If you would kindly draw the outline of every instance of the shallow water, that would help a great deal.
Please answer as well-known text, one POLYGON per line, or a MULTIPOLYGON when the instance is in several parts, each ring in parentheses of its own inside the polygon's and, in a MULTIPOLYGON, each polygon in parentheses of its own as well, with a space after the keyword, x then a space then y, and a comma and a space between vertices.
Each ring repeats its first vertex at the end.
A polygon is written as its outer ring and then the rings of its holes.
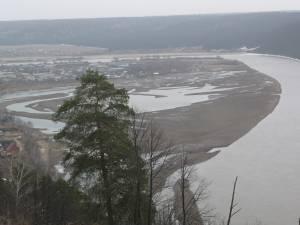
POLYGON ((49 95, 60 94, 69 94, 74 92, 75 88, 76 87, 65 87, 61 88, 55 88, 48 90, 38 90, 22 91, 10 94, 6 94, 2 96, 0 96, 0 102, 10 101, 24 98, 29 97, 45 96, 49 95))
POLYGON ((211 192, 211 197, 210 201, 217 211, 221 218, 227 215, 229 206, 234 177, 239 176, 237 191, 237 199, 242 210, 233 220, 233 225, 247 224, 245 223, 253 224, 257 219, 261 221, 265 224, 276 225, 297 224, 300 213, 300 111, 299 97, 300 77, 300 61, 282 57, 250 54, 243 55, 229 55, 224 57, 228 58, 240 60, 251 67, 276 79, 280 82, 283 91, 280 102, 274 111, 247 134, 239 140, 221 151, 221 153, 212 159, 195 167, 198 179, 205 177, 212 181, 210 188, 211 192))
MULTIPOLYGON (((135 108, 139 112, 150 112, 170 109, 187 106, 197 102, 209 101, 211 94, 208 93, 218 91, 219 95, 213 94, 215 98, 217 96, 222 96, 221 93, 233 89, 231 88, 220 88, 207 84, 202 87, 181 87, 163 88, 152 90, 145 92, 131 92, 130 97, 130 105, 135 108)), ((39 111, 30 107, 29 105, 47 101, 63 99, 71 96, 74 89, 70 89, 64 90, 59 89, 55 90, 49 90, 41 92, 41 95, 63 93, 67 96, 54 98, 44 99, 15 103, 7 106, 8 111, 29 113, 32 114, 51 114, 54 112, 44 111, 39 111)), ((54 133, 61 129, 64 123, 55 123, 49 120, 42 119, 44 120, 25 117, 18 117, 25 122, 30 122, 34 128, 41 129, 45 133, 54 133)), ((1 99, 3 101, 34 96, 38 96, 37 92, 31 91, 27 93, 22 91, 22 94, 8 95, 1 99)))
POLYGON ((194 103, 204 102, 209 100, 211 95, 209 92, 213 92, 217 91, 220 92, 230 90, 233 88, 219 88, 215 86, 209 85, 211 84, 207 84, 201 88, 197 87, 173 87, 156 89, 145 92, 137 92, 130 95, 130 105, 135 108, 140 112, 150 112, 171 109, 188 106, 194 103))
POLYGON ((31 107, 30 106, 30 105, 40 103, 38 102, 43 102, 55 100, 64 99, 71 96, 73 94, 69 94, 69 95, 62 97, 53 98, 36 100, 23 102, 11 104, 6 107, 8 111, 20 112, 24 112, 34 114, 53 114, 54 112, 48 109, 49 110, 40 111, 35 109, 31 107))
POLYGON ((17 118, 21 120, 25 123, 31 124, 33 128, 40 129, 41 131, 42 132, 46 134, 54 134, 56 133, 63 128, 65 124, 61 122, 55 122, 50 120, 44 119, 40 119, 25 117, 18 116, 17 118))

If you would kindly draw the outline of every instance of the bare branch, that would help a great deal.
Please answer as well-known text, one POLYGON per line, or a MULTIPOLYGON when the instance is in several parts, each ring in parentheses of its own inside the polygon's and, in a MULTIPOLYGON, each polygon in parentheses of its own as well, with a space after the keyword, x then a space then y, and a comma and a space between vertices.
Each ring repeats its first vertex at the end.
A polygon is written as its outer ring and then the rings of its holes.
POLYGON ((237 203, 235 203, 235 196, 236 188, 238 177, 236 177, 234 183, 232 195, 230 207, 227 223, 227 225, 230 225, 232 217, 238 213, 241 209, 241 208, 235 211, 235 207, 239 204, 237 203))

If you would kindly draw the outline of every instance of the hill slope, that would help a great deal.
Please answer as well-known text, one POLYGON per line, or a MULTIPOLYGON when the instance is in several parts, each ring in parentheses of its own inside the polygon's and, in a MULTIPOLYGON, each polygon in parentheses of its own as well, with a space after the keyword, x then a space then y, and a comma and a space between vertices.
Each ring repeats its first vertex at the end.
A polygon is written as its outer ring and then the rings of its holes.
POLYGON ((130 18, 86 19, 63 20, 0 22, 0 45, 43 44, 69 44, 102 47, 117 50, 152 49, 165 48, 201 46, 207 49, 236 49, 244 46, 251 47, 260 47, 259 51, 274 54, 280 54, 300 58, 300 45, 298 44, 300 39, 300 12, 274 12, 272 13, 258 13, 240 14, 208 15, 180 16, 158 17, 130 18))

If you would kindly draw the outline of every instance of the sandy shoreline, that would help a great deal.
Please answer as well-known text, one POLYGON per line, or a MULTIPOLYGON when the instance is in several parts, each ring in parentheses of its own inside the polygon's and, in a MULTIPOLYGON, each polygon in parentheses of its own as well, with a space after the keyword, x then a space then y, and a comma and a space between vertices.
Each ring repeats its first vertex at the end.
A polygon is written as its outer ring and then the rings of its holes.
MULTIPOLYGON (((227 72, 229 75, 223 75, 219 78, 217 77, 210 81, 210 77, 204 74, 199 75, 203 81, 200 80, 198 85, 203 85, 203 82, 213 82, 210 84, 222 87, 233 87, 234 89, 226 91, 224 95, 214 100, 213 95, 222 94, 217 89, 212 94, 212 98, 208 101, 199 103, 195 103, 190 106, 148 113, 149 117, 155 119, 171 140, 174 140, 175 145, 180 144, 193 145, 189 152, 194 155, 192 164, 209 159, 213 156, 209 152, 211 149, 228 146, 237 140, 248 132, 254 127, 264 118, 273 111, 279 101, 281 91, 280 84, 274 79, 253 70, 242 63, 215 58, 211 61, 206 59, 199 59, 200 65, 203 60, 204 65, 216 64, 216 69, 220 63, 227 70, 244 71, 235 73, 227 72)), ((160 82, 162 86, 167 80, 174 80, 173 86, 187 85, 186 81, 190 80, 195 87, 197 83, 193 84, 195 80, 199 79, 198 75, 192 75, 178 74, 174 75, 175 79, 169 76, 161 75, 162 78, 156 77, 153 85, 148 81, 138 80, 143 85, 148 86, 148 90, 155 87, 160 82)), ((50 95, 22 98, 15 101, 9 101, 0 103, 0 108, 4 108, 13 103, 62 97, 66 94, 53 94, 50 95)), ((37 104, 28 105, 33 109, 42 111, 45 109, 55 111, 58 105, 62 103, 63 99, 50 101, 42 101, 37 104)), ((41 119, 51 119, 51 115, 47 114, 34 114, 22 112, 12 112, 15 116, 30 117, 41 119)), ((31 85, 30 90, 42 90, 50 87, 54 84, 50 83, 31 85)), ((131 89, 133 81, 120 79, 115 81, 118 86, 126 85, 127 89, 131 89)), ((17 85, 12 90, 24 90, 30 87, 17 85)), ((65 86, 75 85, 78 82, 65 82, 65 86)), ((215 67, 207 67, 212 71, 215 67)), ((196 62, 194 58, 188 59, 196 62)), ((219 74, 227 74, 223 72, 219 74)))

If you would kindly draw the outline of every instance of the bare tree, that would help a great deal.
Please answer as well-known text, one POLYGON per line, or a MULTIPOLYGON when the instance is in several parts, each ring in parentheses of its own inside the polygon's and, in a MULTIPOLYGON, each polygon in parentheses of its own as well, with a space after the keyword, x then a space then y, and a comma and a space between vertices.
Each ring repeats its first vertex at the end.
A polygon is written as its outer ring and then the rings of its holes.
POLYGON ((153 212, 152 214, 153 208, 153 197, 159 187, 162 186, 162 181, 164 180, 160 175, 164 168, 171 153, 171 148, 172 144, 166 137, 161 129, 155 124, 153 120, 150 120, 147 124, 146 131, 145 129, 146 134, 144 139, 143 146, 144 153, 146 156, 148 167, 149 172, 148 179, 148 198, 147 217, 148 217, 147 221, 147 225, 152 225, 153 221, 152 222, 153 212))
POLYGON ((17 157, 18 158, 11 158, 9 179, 11 184, 13 193, 14 193, 15 205, 15 209, 17 213, 18 211, 19 205, 22 199, 27 193, 27 192, 26 188, 30 181, 31 172, 29 168, 24 162, 21 158, 17 157))
POLYGON ((174 209, 173 202, 169 202, 171 203, 166 204, 157 212, 155 216, 154 225, 177 225, 175 219, 175 213, 174 209))
POLYGON ((183 154, 181 160, 181 166, 180 170, 181 174, 180 183, 181 192, 182 212, 182 225, 186 225, 186 208, 185 203, 186 205, 185 194, 187 186, 187 177, 189 177, 190 170, 184 165, 186 165, 186 161, 187 159, 185 154, 183 154))
POLYGON ((142 201, 142 197, 143 175, 144 166, 142 160, 142 156, 143 154, 142 149, 143 141, 146 135, 145 128, 145 114, 137 115, 139 114, 134 113, 132 116, 131 123, 131 127, 130 132, 133 146, 135 166, 135 194, 133 218, 133 224, 136 225, 141 225, 142 223, 142 209, 141 205, 142 201))
POLYGON ((227 223, 227 225, 230 225, 231 224, 231 220, 236 214, 240 212, 241 208, 236 209, 236 208, 238 205, 237 201, 236 203, 235 201, 236 187, 238 179, 238 177, 236 177, 234 182, 232 195, 231 200, 229 212, 227 223))
POLYGON ((175 191, 175 201, 174 205, 176 217, 179 221, 181 225, 199 225, 204 224, 204 221, 208 223, 214 216, 211 209, 204 203, 208 196, 207 189, 209 184, 204 179, 196 182, 200 183, 199 184, 196 189, 192 191, 190 188, 190 185, 193 171, 193 167, 188 165, 188 155, 182 147, 182 153, 180 159, 179 179, 174 187, 175 191), (198 203, 202 204, 201 208, 199 208, 198 203))
POLYGON ((143 180, 143 173, 147 170, 148 187, 147 188, 146 218, 143 219, 147 225, 153 225, 154 195, 162 184, 164 179, 162 178, 161 173, 165 167, 166 163, 171 151, 172 144, 166 137, 164 133, 154 121, 146 116, 146 114, 133 114, 131 121, 132 123, 130 132, 135 156, 135 167, 136 171, 135 192, 134 215, 134 224, 140 225, 142 218, 142 211, 146 211, 141 208, 141 189, 143 185, 142 178, 143 180))

